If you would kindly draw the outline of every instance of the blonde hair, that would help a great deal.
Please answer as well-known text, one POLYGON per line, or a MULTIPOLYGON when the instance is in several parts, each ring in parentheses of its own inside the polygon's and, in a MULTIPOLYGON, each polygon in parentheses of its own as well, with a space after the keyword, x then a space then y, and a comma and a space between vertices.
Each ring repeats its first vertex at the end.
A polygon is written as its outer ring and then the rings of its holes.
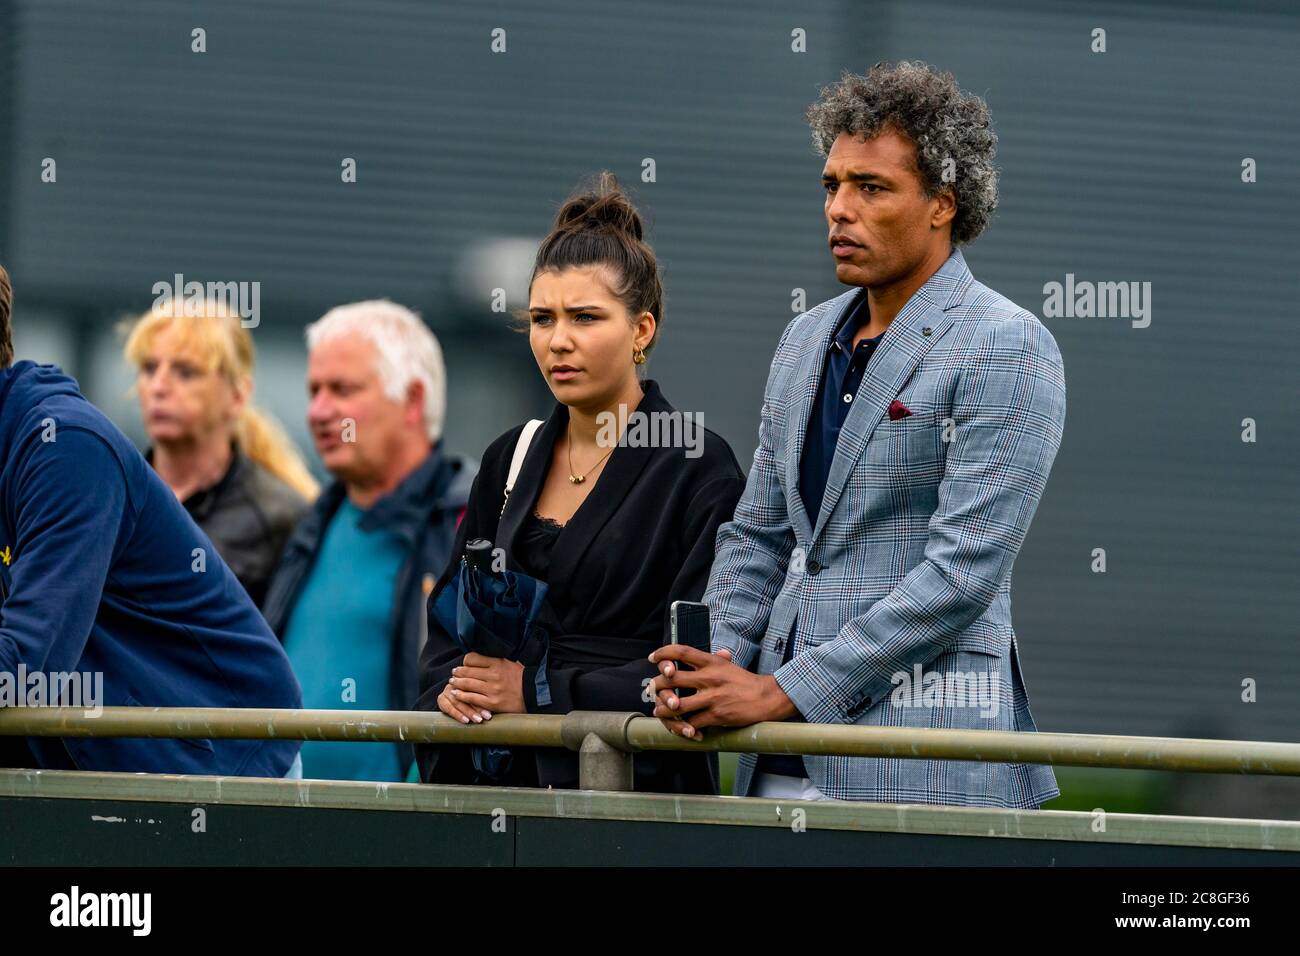
MULTIPOLYGON (((237 388, 244 381, 251 381, 254 364, 253 338, 238 318, 216 299, 205 303, 202 315, 174 315, 170 307, 156 307, 133 322, 126 323, 125 359, 137 368, 141 368, 157 335, 174 324, 181 335, 182 348, 210 372, 216 372, 237 388)), ((320 489, 301 456, 278 422, 267 413, 256 410, 248 403, 241 413, 234 427, 234 441, 247 457, 310 501, 316 499, 320 489)))

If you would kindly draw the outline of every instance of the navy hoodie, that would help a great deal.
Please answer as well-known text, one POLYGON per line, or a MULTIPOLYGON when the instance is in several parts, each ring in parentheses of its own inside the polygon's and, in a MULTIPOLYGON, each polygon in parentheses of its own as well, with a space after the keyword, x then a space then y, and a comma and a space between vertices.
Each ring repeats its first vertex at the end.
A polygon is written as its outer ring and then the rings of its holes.
MULTIPOLYGON (((249 597, 195 522, 122 432, 81 395, 76 381, 54 366, 22 361, 0 371, 0 673, 75 672, 102 673, 102 705, 300 708, 300 690, 285 653, 249 597)), ((26 738, 26 745, 42 768, 283 777, 299 751, 300 741, 195 740, 127 738, 26 738)))

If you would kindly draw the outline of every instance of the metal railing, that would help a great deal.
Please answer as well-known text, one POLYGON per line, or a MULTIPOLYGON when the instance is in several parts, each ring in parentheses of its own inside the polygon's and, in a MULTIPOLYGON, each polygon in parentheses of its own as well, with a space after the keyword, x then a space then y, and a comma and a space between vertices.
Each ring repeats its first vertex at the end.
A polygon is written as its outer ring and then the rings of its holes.
POLYGON ((106 707, 96 716, 78 708, 7 708, 0 711, 0 736, 115 737, 238 739, 285 739, 561 747, 578 752, 581 789, 629 792, 632 788, 632 759, 636 751, 657 750, 944 759, 1191 772, 1300 776, 1300 743, 1049 733, 1035 733, 768 722, 737 729, 708 729, 701 739, 689 740, 672 735, 657 719, 631 713, 577 711, 564 715, 499 714, 482 724, 464 725, 440 713, 387 711, 106 707))
POLYGON ((282 865, 427 864, 430 845, 470 846, 472 860, 486 865, 579 864, 731 865, 824 863, 913 865, 918 858, 956 865, 1128 865, 1195 866, 1292 865, 1300 856, 1300 821, 1109 812, 825 800, 807 801, 632 791, 632 762, 637 752, 665 750, 952 759, 1153 770, 1300 776, 1300 744, 1135 737, 775 723, 725 730, 709 728, 701 741, 672 736, 658 720, 629 713, 574 712, 567 715, 498 715, 480 725, 464 725, 440 714, 421 712, 265 710, 115 707, 91 717, 80 709, 8 708, 0 711, 0 735, 85 737, 104 736, 407 742, 447 745, 493 744, 568 748, 579 755, 580 790, 124 772, 0 769, 0 864, 120 866, 142 860, 179 865, 282 865), (222 806, 220 839, 191 838, 194 816, 222 806), (329 814, 354 810, 343 827, 329 814), (803 843, 802 831, 824 835, 816 842, 803 843))

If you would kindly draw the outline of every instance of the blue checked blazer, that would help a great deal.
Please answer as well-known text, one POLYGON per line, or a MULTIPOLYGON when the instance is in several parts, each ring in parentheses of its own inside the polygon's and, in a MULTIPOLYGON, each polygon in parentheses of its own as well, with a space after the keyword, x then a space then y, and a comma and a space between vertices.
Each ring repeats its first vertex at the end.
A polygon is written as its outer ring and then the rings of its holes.
MULTIPOLYGON (((1012 567, 1044 489, 1061 439, 1066 408, 1063 362, 1055 340, 1036 317, 975 280, 956 249, 892 321, 869 363, 840 434, 819 515, 807 515, 799 493, 800 458, 825 355, 838 320, 857 294, 855 288, 793 319, 780 338, 765 387, 757 451, 733 520, 720 526, 705 602, 711 607, 713 650, 728 648, 739 665, 774 677, 809 723, 1036 731, 1017 655, 1010 596, 1012 567), (921 686, 982 674, 988 696, 910 692, 904 674, 921 686), (885 413, 895 398, 913 413, 894 421, 885 413), (781 664, 786 640, 795 641, 793 660, 781 664)), ((828 797, 851 800, 1030 808, 1060 794, 1049 766, 947 760, 810 756, 803 761, 811 781, 828 797)), ((748 795, 756 757, 741 756, 734 793, 748 795)))

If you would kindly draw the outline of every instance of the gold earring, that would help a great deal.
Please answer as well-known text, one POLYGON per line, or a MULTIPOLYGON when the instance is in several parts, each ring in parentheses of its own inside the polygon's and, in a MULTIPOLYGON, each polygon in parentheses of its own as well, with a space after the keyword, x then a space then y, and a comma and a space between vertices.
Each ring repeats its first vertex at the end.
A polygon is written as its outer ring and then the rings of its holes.
POLYGON ((635 350, 633 359, 635 364, 640 365, 644 364, 646 361, 646 357, 643 349, 637 348, 635 350))

